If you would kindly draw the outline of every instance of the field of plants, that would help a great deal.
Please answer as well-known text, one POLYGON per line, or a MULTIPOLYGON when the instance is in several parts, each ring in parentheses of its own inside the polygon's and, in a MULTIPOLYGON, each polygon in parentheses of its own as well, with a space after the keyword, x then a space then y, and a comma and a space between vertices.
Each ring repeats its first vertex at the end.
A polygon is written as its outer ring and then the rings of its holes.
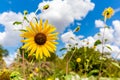
MULTIPOLYGON (((10 55, 7 53, 9 53, 6 49, 5 50, 1 44, 0 49, 0 80, 120 80, 120 61, 116 59, 119 55, 115 58, 111 57, 111 53, 107 52, 104 51, 105 48, 112 50, 111 46, 107 46, 104 44, 108 42, 108 41, 105 36, 106 29, 110 29, 106 22, 109 19, 114 15, 114 8, 110 7, 104 9, 102 13, 101 11, 103 17, 102 21, 104 22, 103 33, 97 34, 100 38, 93 43, 95 44, 91 47, 89 47, 89 42, 83 40, 81 41, 87 45, 85 46, 78 47, 78 43, 72 44, 68 44, 67 47, 64 46, 59 50, 62 54, 63 50, 65 52, 61 57, 57 55, 56 49, 59 44, 58 39, 59 41, 59 32, 57 32, 57 28, 53 25, 49 23, 49 20, 43 20, 42 18, 38 19, 39 18, 30 16, 32 20, 29 20, 28 16, 28 12, 27 10, 23 11, 24 17, 23 15, 23 20, 22 22, 18 21, 16 21, 12 24, 15 25, 24 27, 23 29, 19 29, 19 30, 21 34, 19 36, 23 39, 21 40, 22 46, 17 49, 17 56, 13 62, 8 67, 3 58, 4 57, 10 55), (97 50, 96 47, 100 45, 102 45, 101 47, 101 51, 97 50), (25 21, 30 26, 24 26, 25 21)), ((73 31, 73 33, 79 33, 81 27, 78 25, 73 31)), ((44 11, 45 10, 49 9, 51 7, 48 3, 42 7, 44 11)), ((70 40, 75 40, 72 36, 70 40)), ((36 14, 38 10, 36 10, 35 14, 36 14)))

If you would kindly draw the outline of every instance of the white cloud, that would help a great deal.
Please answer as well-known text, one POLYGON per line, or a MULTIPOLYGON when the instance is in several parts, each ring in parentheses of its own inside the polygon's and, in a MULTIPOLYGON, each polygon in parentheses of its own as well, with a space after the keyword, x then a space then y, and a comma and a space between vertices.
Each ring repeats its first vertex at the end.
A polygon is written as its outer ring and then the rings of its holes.
POLYGON ((22 15, 21 13, 15 14, 17 13, 11 12, 5 12, 1 14, 0 15, 0 24, 1 24, 5 27, 5 31, 4 32, 0 32, 0 36, 3 38, 0 38, 0 42, 1 40, 0 44, 2 44, 4 46, 15 46, 17 43, 18 45, 18 43, 20 39, 19 34, 18 36, 19 32, 20 31, 14 31, 14 28, 18 28, 21 26, 13 26, 13 22, 16 21, 21 21, 22 15))
POLYGON ((114 42, 114 35, 113 35, 114 34, 114 29, 111 28, 105 28, 105 30, 103 28, 100 28, 100 31, 99 32, 100 35, 97 34, 95 34, 94 38, 95 40, 98 40, 98 39, 102 41, 103 32, 104 32, 104 39, 107 39, 108 40, 107 42, 113 43, 114 42), (105 31, 105 32, 104 32, 105 31))
MULTIPOLYGON (((19 37, 20 31, 18 31, 18 29, 22 29, 22 26, 20 25, 14 25, 12 24, 16 21, 20 21, 21 22, 23 18, 23 14, 21 13, 16 13, 11 11, 9 12, 5 12, 0 14, 0 24, 4 26, 5 27, 5 31, 4 32, 0 32, 0 44, 2 44, 4 46, 12 46, 10 47, 14 46, 18 46, 19 43, 21 38, 19 37)), ((31 13, 28 15, 28 19, 31 20, 32 20, 32 17, 35 16, 33 13, 31 13)), ((28 23, 24 22, 24 26, 28 25, 28 23)))
POLYGON ((70 31, 68 32, 67 32, 61 35, 61 38, 64 43, 69 43, 74 45, 74 44, 78 43, 79 39, 84 37, 80 35, 81 36, 77 36, 72 32, 74 31, 70 31))
POLYGON ((6 57, 3 57, 3 58, 5 61, 7 65, 7 68, 12 62, 13 64, 14 60, 17 56, 17 52, 15 52, 15 53, 6 57))
MULTIPOLYGON (((105 45, 104 52, 110 52, 112 56, 113 57, 119 59, 120 59, 120 55, 117 54, 120 54, 120 20, 115 20, 112 22, 113 26, 109 28, 105 28, 104 39, 105 39, 109 40, 105 43, 104 47, 105 45), (109 46, 112 50, 111 50, 105 46, 109 46)), ((101 27, 99 32, 94 35, 95 36, 88 36, 87 38, 83 39, 78 39, 78 35, 77 37, 73 32, 68 32, 63 34, 62 37, 62 41, 67 44, 64 45, 68 45, 68 40, 70 45, 71 43, 72 45, 72 42, 78 43, 78 47, 86 46, 91 47, 95 46, 94 45, 94 42, 97 40, 102 40, 104 30, 103 27, 101 27), (73 36, 75 40, 71 41, 68 35, 70 35, 71 36, 72 34, 72 38, 73 36), (100 35, 97 34, 99 33, 100 35)), ((96 50, 100 50, 98 51, 102 52, 102 45, 98 45, 96 48, 96 50)), ((99 25, 99 21, 96 26, 101 26, 101 22, 99 25)))
POLYGON ((89 11, 93 10, 93 9, 95 5, 94 3, 93 3, 89 0, 54 0, 52 1, 44 2, 39 4, 39 8, 42 12, 41 13, 39 16, 41 18, 50 20, 49 21, 49 22, 56 26, 58 31, 61 32, 63 32, 67 26, 68 27, 72 22, 73 24, 74 20, 82 20, 87 15, 89 11), (47 4, 49 4, 50 7, 46 10, 43 10, 43 6, 47 4))
POLYGON ((99 20, 95 20, 95 23, 96 27, 104 27, 105 25, 103 21, 99 20))

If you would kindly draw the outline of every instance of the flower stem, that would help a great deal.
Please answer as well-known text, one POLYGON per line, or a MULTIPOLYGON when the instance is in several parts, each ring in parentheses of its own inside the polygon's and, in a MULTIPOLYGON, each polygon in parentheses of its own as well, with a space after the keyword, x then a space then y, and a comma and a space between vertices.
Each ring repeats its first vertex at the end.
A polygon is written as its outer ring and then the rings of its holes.
POLYGON ((24 53, 24 49, 22 49, 22 61, 23 73, 24 79, 26 80, 25 71, 25 64, 24 53))
MULTIPOLYGON (((104 53, 104 44, 105 44, 104 40, 105 34, 106 22, 106 17, 105 15, 104 22, 105 25, 103 29, 102 42, 102 53, 101 57, 103 57, 104 53)), ((102 62, 100 62, 100 69, 98 78, 100 78, 102 74, 102 69, 101 71, 102 66, 102 62)))
POLYGON ((76 46, 72 54, 68 60, 66 64, 66 75, 68 75, 68 74, 69 70, 68 72, 69 68, 69 63, 71 60, 76 50, 76 46))

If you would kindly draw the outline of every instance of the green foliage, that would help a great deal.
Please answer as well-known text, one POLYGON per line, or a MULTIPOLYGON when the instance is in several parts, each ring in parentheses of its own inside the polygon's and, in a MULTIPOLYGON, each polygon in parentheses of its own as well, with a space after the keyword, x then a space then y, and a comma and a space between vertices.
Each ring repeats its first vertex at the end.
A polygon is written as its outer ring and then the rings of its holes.
POLYGON ((7 50, 5 49, 0 45, 0 58, 2 58, 4 56, 8 56, 8 54, 9 54, 7 50))
POLYGON ((100 40, 96 40, 94 44, 94 46, 96 46, 102 43, 100 40))
POLYGON ((13 24, 14 25, 19 25, 23 23, 21 22, 15 21, 13 24))
POLYGON ((67 50, 67 48, 61 48, 60 51, 67 50))
POLYGON ((10 75, 10 80, 22 80, 20 73, 16 71, 13 71, 10 75))
POLYGON ((29 21, 26 16, 24 16, 24 20, 28 22, 29 24, 29 21))
POLYGON ((110 46, 106 46, 108 49, 112 51, 111 47, 110 46))
MULTIPOLYGON (((102 55, 99 51, 95 51, 93 48, 83 47, 82 48, 78 48, 75 52, 75 54, 71 60, 70 63, 70 69, 71 67, 70 71, 73 71, 77 73, 82 76, 86 74, 88 75, 86 76, 93 76, 91 75, 98 76, 100 64, 102 65, 102 76, 111 76, 110 74, 114 73, 115 74, 116 74, 116 70, 112 70, 110 69, 112 68, 117 69, 117 68, 119 69, 117 64, 117 67, 112 65, 111 66, 111 62, 114 62, 115 61, 111 58, 106 57, 110 55, 108 53, 104 53, 104 55, 102 55), (81 62, 79 63, 76 62, 76 60, 79 56, 81 58, 81 62), (110 65, 109 67, 107 66, 110 65)), ((71 51, 67 52, 64 58, 64 60, 65 60, 71 56, 73 50, 71 48, 71 51)), ((116 75, 116 77, 120 77, 120 75, 116 75)), ((119 72, 120 74, 120 71, 117 70, 119 72)))
POLYGON ((25 29, 21 29, 18 31, 22 31, 26 32, 26 30, 25 29))
POLYGON ((112 66, 113 65, 120 69, 120 65, 118 63, 114 62, 112 62, 112 66))

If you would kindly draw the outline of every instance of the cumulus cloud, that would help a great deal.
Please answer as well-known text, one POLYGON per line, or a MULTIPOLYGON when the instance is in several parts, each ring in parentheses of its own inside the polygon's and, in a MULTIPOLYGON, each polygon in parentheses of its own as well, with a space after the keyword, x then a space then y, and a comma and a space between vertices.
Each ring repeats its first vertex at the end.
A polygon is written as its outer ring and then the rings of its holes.
POLYGON ((95 20, 95 26, 98 27, 104 27, 105 25, 103 21, 101 20, 95 20))
MULTIPOLYGON (((112 23, 112 27, 108 28, 105 28, 104 39, 107 39, 107 43, 106 41, 105 43, 104 47, 105 45, 104 52, 110 52, 112 56, 113 57, 119 59, 120 59, 120 54, 119 56, 120 52, 120 20, 114 20, 112 23), (108 48, 106 47, 109 47, 113 50, 111 50, 108 48)), ((78 46, 76 47, 89 46, 87 47, 92 47, 94 46, 94 42, 97 40, 101 40, 102 42, 103 34, 104 30, 103 27, 101 27, 100 28, 100 31, 93 36, 88 36, 87 38, 83 39, 79 39, 78 36, 76 36, 73 32, 69 32, 65 33, 61 36, 62 40, 65 44, 66 45, 76 43, 78 43, 78 46), (73 38, 74 36, 74 40, 71 41, 69 36, 68 35, 72 36, 73 38)), ((101 25, 102 22, 98 20, 96 20, 95 19, 96 27, 100 26, 101 26, 101 25), (96 22, 97 21, 99 22, 96 22)), ((96 48, 96 50, 100 50, 98 51, 102 52, 102 45, 98 45, 96 48)), ((103 26, 103 23, 102 25, 103 26)))
MULTIPOLYGON (((21 38, 19 37, 20 31, 17 30, 24 28, 20 25, 14 25, 12 24, 16 21, 18 21, 22 22, 23 18, 23 14, 21 13, 16 13, 11 11, 9 12, 5 12, 0 14, 0 24, 4 26, 5 30, 4 32, 0 32, 0 44, 2 44, 4 46, 12 46, 10 47, 14 46, 17 46, 19 43, 21 38)), ((28 15, 28 19, 31 20, 34 15, 35 14, 31 13, 28 15)), ((28 24, 26 21, 23 26, 29 25, 28 24)))
POLYGON ((72 23, 75 21, 73 20, 82 20, 88 13, 90 11, 94 9, 95 4, 93 3, 89 0, 55 0, 51 1, 45 2, 39 4, 39 6, 38 6, 41 11, 42 11, 40 15, 38 16, 41 18, 50 20, 49 21, 49 22, 56 26, 58 31, 62 33, 65 29, 67 27, 72 23), (46 10, 43 10, 43 6, 45 5, 48 4, 49 6, 50 7, 46 10))
POLYGON ((13 12, 5 12, 1 14, 0 15, 0 24, 4 26, 5 27, 5 31, 4 32, 0 32, 0 36, 3 38, 0 38, 0 42, 1 40, 0 44, 2 44, 4 46, 16 46, 14 45, 18 44, 20 38, 18 34, 19 34, 19 31, 14 31, 14 28, 18 28, 20 26, 13 26, 13 22, 16 21, 21 21, 22 17, 22 14, 20 13, 17 14, 13 12))

